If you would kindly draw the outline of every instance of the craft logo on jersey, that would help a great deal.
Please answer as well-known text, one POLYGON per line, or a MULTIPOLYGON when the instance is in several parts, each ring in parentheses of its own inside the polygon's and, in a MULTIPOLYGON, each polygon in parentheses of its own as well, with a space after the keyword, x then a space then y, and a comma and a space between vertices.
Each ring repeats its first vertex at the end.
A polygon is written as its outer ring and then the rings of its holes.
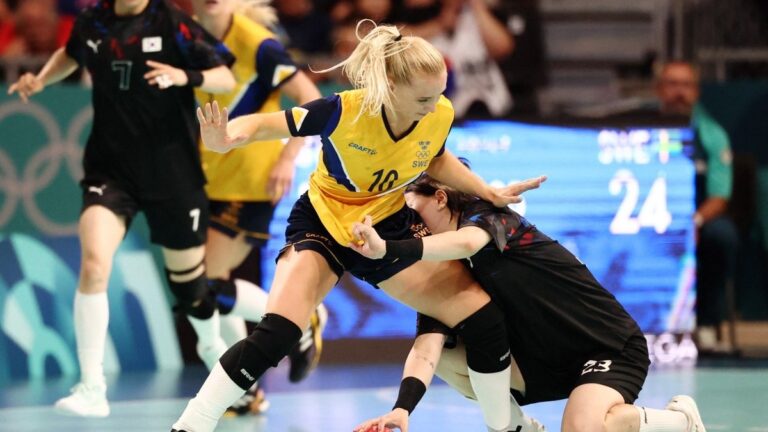
POLYGON ((430 153, 429 149, 430 141, 419 141, 417 145, 421 148, 416 153, 417 160, 413 161, 412 168, 426 168, 429 164, 430 153))
POLYGON ((142 52, 148 53, 151 52, 158 52, 162 51, 162 38, 159 36, 155 36, 151 37, 144 37, 142 40, 142 52))
POLYGON ((363 146, 359 144, 352 142, 350 142, 347 146, 351 148, 368 154, 371 156, 377 155, 377 151, 375 149, 363 146))

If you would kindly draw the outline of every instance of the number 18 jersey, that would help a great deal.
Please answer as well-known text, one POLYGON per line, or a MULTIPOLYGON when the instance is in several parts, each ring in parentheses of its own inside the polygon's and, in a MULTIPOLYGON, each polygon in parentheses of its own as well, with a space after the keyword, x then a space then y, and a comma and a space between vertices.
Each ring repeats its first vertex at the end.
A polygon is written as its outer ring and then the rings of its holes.
POLYGON ((448 99, 441 97, 434 111, 415 123, 399 138, 393 135, 383 109, 380 115, 371 116, 364 113, 359 115, 364 90, 350 90, 285 111, 290 131, 293 136, 321 135, 322 147, 317 167, 310 179, 309 198, 324 225, 338 243, 345 246, 353 240, 351 229, 353 222, 362 221, 366 215, 372 216, 374 224, 395 213, 405 205, 402 188, 414 180, 427 169, 432 159, 441 155, 454 117, 452 105, 448 99))

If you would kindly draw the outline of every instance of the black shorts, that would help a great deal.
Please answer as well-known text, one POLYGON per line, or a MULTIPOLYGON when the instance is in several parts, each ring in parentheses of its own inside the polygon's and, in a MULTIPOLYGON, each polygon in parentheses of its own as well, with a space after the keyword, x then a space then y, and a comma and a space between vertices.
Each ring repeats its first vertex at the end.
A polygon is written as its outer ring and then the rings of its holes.
MULTIPOLYGON (((374 260, 366 258, 348 247, 339 245, 323 225, 306 192, 295 203, 288 218, 286 232, 286 243, 278 257, 289 247, 293 246, 298 251, 311 249, 324 257, 339 278, 345 270, 376 287, 379 283, 388 279, 416 262, 418 260, 406 259, 384 259, 374 260)), ((384 240, 396 240, 413 238, 428 234, 426 227, 416 212, 404 205, 400 210, 373 226, 384 240)))
POLYGON ((223 233, 231 237, 236 237, 240 232, 244 233, 246 242, 255 247, 260 247, 266 244, 269 237, 269 226, 276 208, 269 202, 245 201, 247 202, 210 200, 209 204, 210 214, 210 228, 223 233))
POLYGON ((80 183, 83 191, 83 202, 81 213, 90 206, 99 205, 106 207, 117 215, 125 217, 127 230, 130 226, 132 220, 139 211, 144 212, 150 231, 150 241, 169 249, 183 250, 205 244, 209 217, 208 210, 208 201, 203 187, 172 198, 160 200, 144 200, 131 195, 114 182, 90 179, 85 179, 80 183))
POLYGON ((526 395, 524 396, 515 390, 511 391, 513 395, 520 405, 568 398, 573 389, 583 384, 593 383, 607 386, 619 392, 627 404, 633 404, 637 397, 646 379, 650 362, 646 340, 643 334, 638 331, 629 338, 621 352, 608 351, 591 355, 584 359, 574 359, 573 367, 568 371, 552 371, 531 369, 523 372, 526 385, 526 395))

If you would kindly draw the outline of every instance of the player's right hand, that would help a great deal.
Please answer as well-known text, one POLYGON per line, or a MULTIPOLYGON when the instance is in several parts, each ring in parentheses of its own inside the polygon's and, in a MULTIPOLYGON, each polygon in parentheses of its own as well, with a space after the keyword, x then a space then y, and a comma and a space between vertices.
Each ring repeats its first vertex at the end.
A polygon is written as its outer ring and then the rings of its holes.
POLYGON ((373 227, 373 221, 370 215, 365 217, 364 223, 354 222, 352 229, 352 233, 355 238, 361 241, 349 243, 349 247, 364 256, 371 259, 382 259, 386 252, 386 242, 381 238, 373 227))
POLYGON ((10 86, 6 94, 10 95, 17 91, 22 101, 26 103, 31 95, 38 93, 43 90, 44 86, 43 82, 35 75, 31 73, 25 73, 20 77, 18 81, 10 86))
POLYGON ((219 153, 225 153, 234 148, 247 144, 247 137, 243 136, 230 137, 227 132, 228 116, 227 107, 220 111, 218 104, 215 100, 213 104, 208 103, 203 107, 197 108, 197 115, 200 125, 201 137, 206 148, 219 153))

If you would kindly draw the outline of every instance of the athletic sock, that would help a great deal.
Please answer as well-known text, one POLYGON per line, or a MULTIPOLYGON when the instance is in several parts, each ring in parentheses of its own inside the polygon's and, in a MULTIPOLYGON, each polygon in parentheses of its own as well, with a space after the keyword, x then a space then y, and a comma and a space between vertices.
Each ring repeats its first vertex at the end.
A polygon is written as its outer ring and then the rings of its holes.
POLYGON ((636 407, 640 415, 640 425, 639 432, 686 432, 688 429, 688 419, 684 413, 676 411, 648 408, 637 406, 636 407))
POLYGON ((108 298, 106 292, 91 294, 85 294, 77 291, 74 300, 74 323, 78 358, 80 366, 82 382, 87 385, 104 385, 105 381, 103 367, 103 362, 109 318, 108 298))

